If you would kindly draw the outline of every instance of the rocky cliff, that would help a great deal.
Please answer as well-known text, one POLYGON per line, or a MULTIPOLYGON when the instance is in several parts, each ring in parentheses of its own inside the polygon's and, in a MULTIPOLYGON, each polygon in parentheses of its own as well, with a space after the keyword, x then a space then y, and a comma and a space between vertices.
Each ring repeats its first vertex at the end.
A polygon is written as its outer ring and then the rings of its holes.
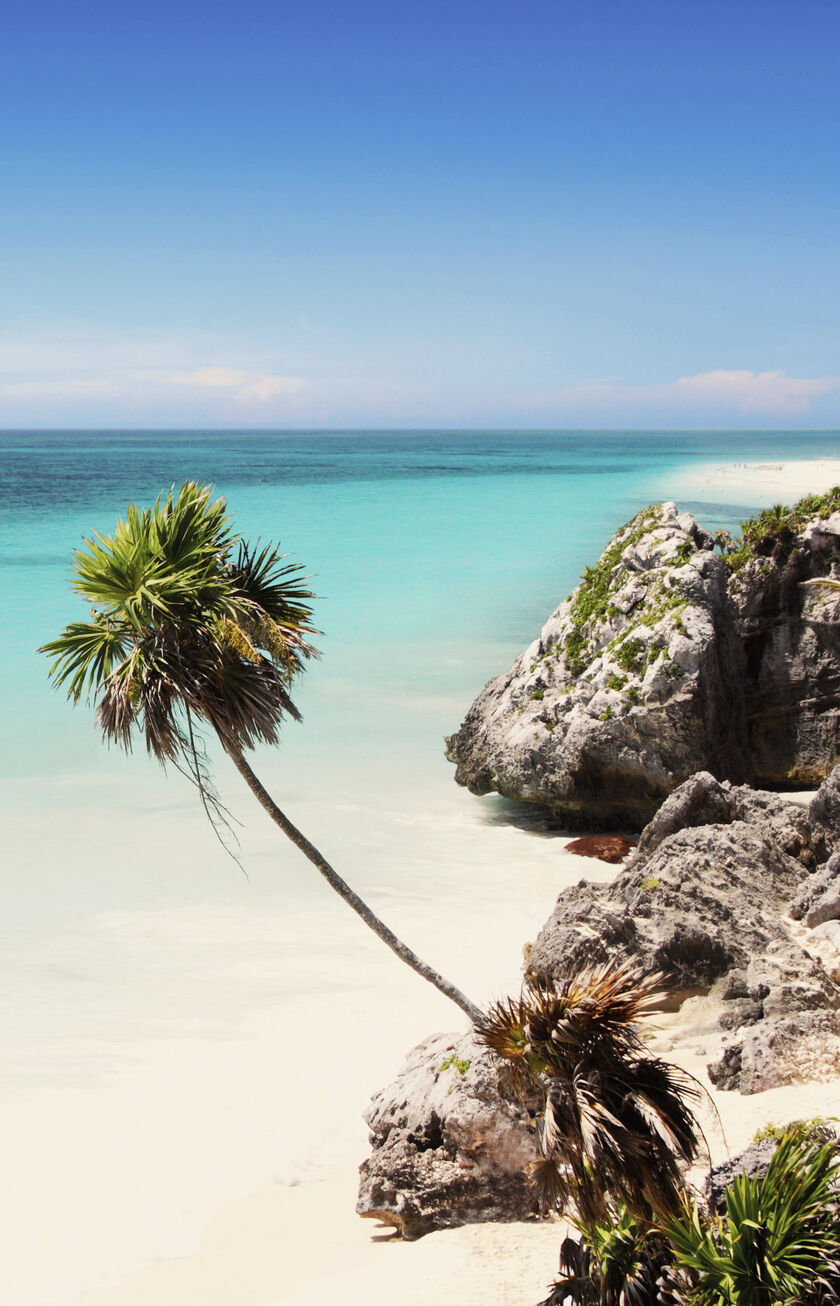
POLYGON ((546 804, 566 828, 642 828, 668 794, 696 770, 709 770, 717 779, 792 788, 816 786, 840 759, 840 597, 831 589, 803 585, 804 581, 833 575, 840 567, 840 493, 840 489, 787 510, 774 510, 745 525, 743 541, 718 552, 711 536, 671 502, 645 509, 615 535, 602 556, 509 670, 490 681, 474 702, 458 732, 447 740, 447 757, 456 764, 456 779, 478 795, 496 790, 507 797, 546 804))

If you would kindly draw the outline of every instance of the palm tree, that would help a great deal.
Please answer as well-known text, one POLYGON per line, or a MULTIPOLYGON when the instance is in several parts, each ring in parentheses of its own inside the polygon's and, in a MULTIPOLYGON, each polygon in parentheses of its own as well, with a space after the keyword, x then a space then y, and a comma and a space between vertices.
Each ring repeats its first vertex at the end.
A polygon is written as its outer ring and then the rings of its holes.
POLYGON ((572 1212, 591 1246, 597 1245, 597 1228, 614 1223, 622 1209, 642 1223, 679 1211, 684 1187, 680 1166, 691 1161, 698 1152, 699 1129, 690 1104, 699 1094, 690 1076, 647 1052, 638 1023, 662 997, 663 975, 646 975, 633 963, 611 961, 600 966, 571 968, 560 982, 543 975, 527 976, 521 998, 494 1003, 478 1029, 479 1037, 506 1061, 510 1087, 537 1108, 536 1129, 540 1158, 533 1166, 533 1176, 545 1208, 572 1212))
POLYGON ((301 718, 290 696, 290 685, 316 651, 311 642, 311 598, 299 565, 287 562, 275 546, 250 545, 234 531, 224 498, 212 499, 212 487, 188 482, 144 510, 131 504, 110 537, 97 534, 74 553, 73 588, 92 605, 89 621, 70 623, 59 637, 39 650, 51 657, 50 675, 75 704, 86 693, 96 704, 96 720, 106 739, 130 751, 135 734, 143 735, 149 753, 164 765, 170 761, 192 779, 217 833, 223 838, 226 814, 214 790, 199 727, 209 726, 262 807, 365 923, 407 964, 463 1010, 475 1025, 482 1013, 468 998, 409 949, 368 907, 275 803, 247 763, 244 753, 260 742, 276 745, 284 717, 301 718))

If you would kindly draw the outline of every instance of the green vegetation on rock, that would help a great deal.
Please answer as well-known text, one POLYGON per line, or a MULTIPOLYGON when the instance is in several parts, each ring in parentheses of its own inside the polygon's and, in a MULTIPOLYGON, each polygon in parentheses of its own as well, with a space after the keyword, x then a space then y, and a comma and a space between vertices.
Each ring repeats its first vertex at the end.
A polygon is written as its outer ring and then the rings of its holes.
POLYGON ((584 633, 584 628, 608 619, 619 612, 611 600, 617 587, 615 574, 625 551, 640 540, 661 521, 661 511, 659 505, 652 505, 638 513, 618 539, 608 547, 595 565, 585 568, 580 586, 574 597, 568 616, 572 628, 566 638, 564 648, 567 668, 572 675, 580 675, 592 655, 591 641, 584 633))
POLYGON ((815 517, 827 517, 840 510, 840 487, 836 487, 822 495, 808 495, 790 507, 778 504, 741 523, 741 539, 735 542, 722 541, 727 565, 734 571, 740 571, 748 561, 759 558, 767 558, 780 549, 782 556, 789 556, 798 533, 808 520, 815 517))

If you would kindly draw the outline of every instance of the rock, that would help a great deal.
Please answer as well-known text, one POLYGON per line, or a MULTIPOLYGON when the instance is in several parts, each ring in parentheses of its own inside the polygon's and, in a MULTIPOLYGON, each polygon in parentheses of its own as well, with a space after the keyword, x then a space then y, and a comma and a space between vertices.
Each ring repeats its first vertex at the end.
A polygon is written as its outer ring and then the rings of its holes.
MULTIPOLYGON (((807 583, 840 570, 840 517, 834 492, 823 501, 810 500, 782 515, 758 523, 743 554, 724 559, 692 517, 668 503, 644 510, 614 536, 601 558, 508 671, 490 681, 472 705, 459 730, 447 740, 447 757, 456 764, 456 780, 479 795, 495 790, 509 798, 546 804, 566 829, 641 829, 671 792, 696 771, 708 771, 720 781, 777 788, 806 788, 821 783, 840 759, 840 595, 807 583)), ((825 845, 804 851, 822 861, 840 840, 840 782, 820 798, 825 845)), ((727 819, 746 819, 732 798, 727 819)))
POLYGON ((807 812, 772 792, 755 790, 747 786, 734 786, 729 782, 720 782, 707 772, 700 772, 688 780, 667 798, 641 835, 635 861, 652 853, 667 836, 685 828, 741 821, 760 826, 779 848, 810 869, 815 863, 811 824, 807 812))
POLYGON ((818 860, 823 861, 836 851, 840 851, 840 766, 837 766, 825 779, 809 805, 808 814, 813 833, 812 837, 818 860))
POLYGON ((800 1026, 806 1043, 817 1015, 832 1019, 820 1028, 825 1039, 824 1055, 831 1061, 840 1045, 833 1033, 840 992, 834 980, 794 935, 785 914, 790 902, 808 894, 808 886, 832 880, 827 867, 810 874, 806 866, 814 857, 808 813, 772 795, 719 782, 706 773, 687 780, 666 802, 642 834, 635 854, 610 884, 581 883, 562 892, 550 918, 528 951, 527 970, 561 976, 570 963, 606 961, 611 956, 640 960, 646 968, 668 973, 673 1005, 679 1005, 686 995, 714 990, 725 1004, 720 1023, 732 1040, 714 1071, 721 1086, 748 1092, 803 1075, 806 1060, 789 1054, 800 1026))
POLYGON ((707 1067, 711 1081, 719 1090, 736 1089, 743 1094, 752 1094, 780 1086, 816 1079, 836 1078, 840 1072, 840 1014, 835 1010, 817 1010, 763 1020, 740 1032, 738 1040, 726 1049, 721 1060, 707 1067))
MULTIPOLYGON (((737 1176, 742 1175, 759 1180, 763 1179, 778 1148, 781 1137, 781 1130, 779 1135, 754 1140, 741 1153, 713 1168, 707 1176, 702 1187, 703 1198, 713 1213, 722 1214, 725 1209, 725 1190, 737 1176)), ((806 1137, 821 1146, 830 1142, 837 1150, 838 1144, 837 1135, 830 1125, 816 1121, 792 1121, 789 1127, 794 1128, 798 1126, 806 1137)))
POLYGON ((675 792, 668 796, 641 834, 635 861, 644 860, 668 837, 684 829, 732 822, 732 806, 728 791, 708 772, 700 771, 684 782, 675 792))
POLYGON ((840 883, 836 882, 818 897, 805 916, 806 927, 813 928, 826 922, 840 920, 840 883))
POLYGON ((711 541, 692 518, 668 503, 642 512, 614 536, 602 557, 509 671, 491 681, 471 707, 459 731, 447 741, 447 756, 457 764, 456 779, 479 795, 495 790, 510 798, 546 803, 567 828, 641 829, 670 791, 699 768, 738 781, 751 780, 751 761, 744 745, 747 729, 741 685, 744 674, 743 654, 727 589, 728 570, 724 558, 711 550, 711 541))
MULTIPOLYGON (((835 883, 840 890, 840 854, 833 854, 828 860, 803 881, 797 894, 788 906, 788 914, 795 920, 801 920, 807 916, 821 898, 834 892, 835 883)), ((811 927, 819 922, 810 920, 806 922, 811 927)), ((830 915, 821 918, 830 919, 830 915)))
POLYGON ((565 851, 581 856, 595 858, 611 864, 620 864, 635 849, 636 843, 633 839, 619 835, 591 835, 581 837, 565 845, 565 851))
POLYGON ((744 1151, 713 1168, 703 1182, 702 1193, 706 1203, 712 1211, 721 1215, 725 1209, 724 1193, 726 1189, 739 1174, 762 1179, 778 1147, 778 1140, 774 1138, 764 1138, 752 1142, 744 1151))
POLYGON ((831 919, 818 924, 813 930, 813 938, 825 940, 831 944, 836 951, 840 954, 840 921, 836 919, 831 919))
POLYGON ((762 982, 749 976, 754 956, 766 953, 774 943, 791 964, 783 974, 812 973, 813 967, 781 923, 781 912, 806 873, 800 864, 779 849, 756 828, 740 821, 724 825, 689 828, 667 836, 647 857, 639 856, 609 884, 582 883, 560 893, 554 911, 528 953, 528 970, 560 976, 568 965, 581 961, 600 962, 611 956, 634 957, 650 969, 667 971, 677 992, 707 990, 717 978, 736 968, 747 977, 746 997, 762 982))
POLYGON ((522 1220, 536 1214, 538 1205, 524 1169, 537 1155, 526 1111, 503 1096, 498 1082, 498 1059, 470 1036, 436 1034, 410 1051, 405 1068, 391 1085, 375 1096, 365 1117, 371 1131, 372 1154, 361 1166, 357 1213, 394 1226, 404 1237, 415 1238, 431 1231, 473 1222, 522 1220))

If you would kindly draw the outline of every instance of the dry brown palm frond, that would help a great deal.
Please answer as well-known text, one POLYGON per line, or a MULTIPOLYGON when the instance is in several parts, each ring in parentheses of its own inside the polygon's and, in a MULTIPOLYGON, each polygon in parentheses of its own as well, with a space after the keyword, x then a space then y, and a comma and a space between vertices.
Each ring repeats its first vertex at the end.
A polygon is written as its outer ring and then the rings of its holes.
POLYGON ((559 1211, 571 1204, 583 1222, 601 1219, 615 1202, 622 1201, 642 1219, 674 1208, 683 1186, 679 1165, 695 1157, 700 1136, 692 1108, 698 1091, 689 1077, 646 1052, 640 1021, 662 1002, 664 976, 645 973, 636 963, 611 961, 602 965, 575 967, 559 980, 542 974, 528 976, 519 998, 494 1003, 478 1033, 505 1060, 521 1093, 541 1094, 544 1108, 537 1118, 537 1141, 543 1157, 533 1171, 543 1201, 552 1200, 559 1211))

